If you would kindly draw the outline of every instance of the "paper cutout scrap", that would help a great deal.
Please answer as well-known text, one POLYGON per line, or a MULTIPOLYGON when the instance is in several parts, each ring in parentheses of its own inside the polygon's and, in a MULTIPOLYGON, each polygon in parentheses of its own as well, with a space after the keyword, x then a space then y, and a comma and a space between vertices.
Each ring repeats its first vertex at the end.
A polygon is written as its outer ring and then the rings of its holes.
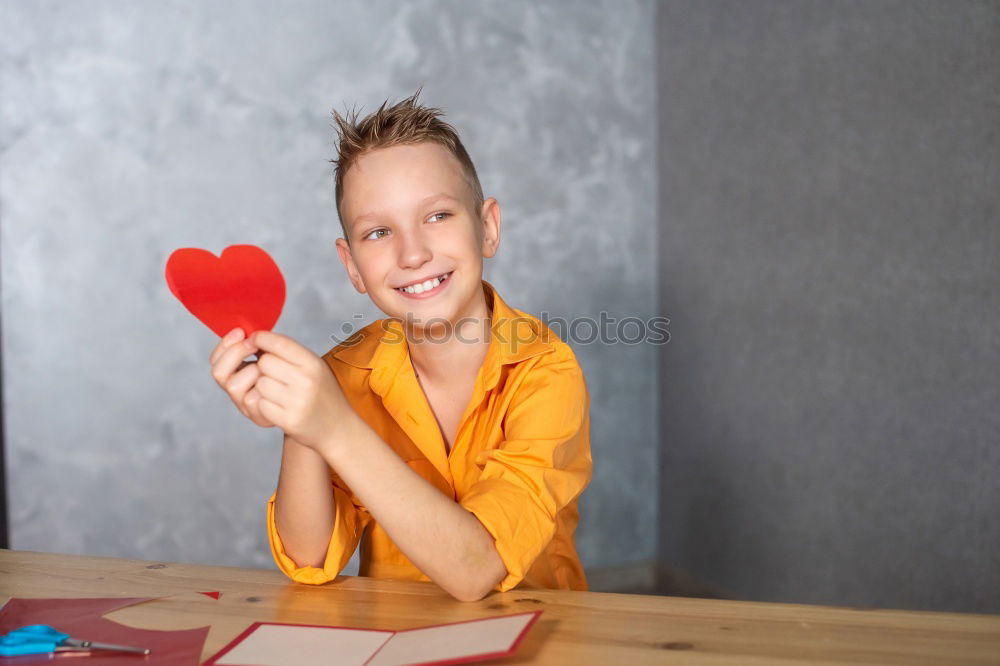
POLYGON ((256 622, 205 662, 204 666, 232 666, 251 663, 260 666, 315 666, 331 663, 331 655, 336 655, 336 663, 345 666, 397 666, 465 663, 513 655, 531 627, 543 611, 534 611, 398 631, 262 622, 256 622))
POLYGON ((212 598, 218 600, 221 595, 221 591, 207 591, 198 593, 212 598))
MULTIPOLYGON (((47 624, 67 633, 74 638, 149 648, 153 651, 148 655, 95 651, 89 655, 81 657, 80 663, 89 666, 126 666, 130 664, 141 664, 145 666, 198 666, 209 626, 190 630, 164 631, 132 628, 102 617, 106 613, 155 598, 36 599, 11 598, 0 612, 0 633, 5 633, 22 626, 34 624, 47 624)), ((0 666, 22 665, 51 661, 50 655, 0 657, 0 666)))
POLYGON ((253 245, 231 245, 223 250, 219 258, 206 250, 194 248, 183 248, 173 251, 166 264, 165 275, 170 290, 193 315, 221 337, 236 327, 242 327, 247 338, 256 330, 271 330, 280 316, 286 297, 285 281, 276 263, 263 249, 253 245))

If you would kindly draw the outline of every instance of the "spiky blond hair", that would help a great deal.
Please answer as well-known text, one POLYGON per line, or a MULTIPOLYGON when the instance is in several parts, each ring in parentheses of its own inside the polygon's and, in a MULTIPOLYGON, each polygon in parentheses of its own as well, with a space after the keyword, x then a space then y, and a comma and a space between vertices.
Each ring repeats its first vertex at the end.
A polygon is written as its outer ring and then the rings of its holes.
POLYGON ((437 143, 445 148, 459 161, 472 192, 477 214, 485 199, 475 168, 455 129, 447 123, 439 119, 444 113, 438 108, 417 105, 417 98, 420 93, 419 89, 413 95, 390 106, 387 100, 374 112, 359 120, 357 110, 350 111, 346 118, 334 110, 335 129, 338 136, 338 158, 330 161, 335 164, 335 193, 337 210, 344 236, 349 241, 342 212, 343 184, 345 175, 358 158, 369 151, 399 145, 414 144, 427 141, 437 143))

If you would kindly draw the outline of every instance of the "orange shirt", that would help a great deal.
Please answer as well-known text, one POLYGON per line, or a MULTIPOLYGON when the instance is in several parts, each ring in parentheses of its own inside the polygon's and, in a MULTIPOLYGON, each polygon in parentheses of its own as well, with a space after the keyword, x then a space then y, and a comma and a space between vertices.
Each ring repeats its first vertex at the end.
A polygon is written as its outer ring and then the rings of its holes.
MULTIPOLYGON (((490 533, 509 574, 495 588, 503 592, 516 586, 587 590, 586 578, 573 539, 579 519, 578 498, 591 479, 592 469, 589 435, 589 397, 583 373, 571 348, 537 318, 509 307, 486 280, 482 282, 487 305, 492 310, 490 343, 450 452, 446 448, 439 426, 414 373, 401 323, 394 318, 375 321, 323 355, 352 407, 416 473, 476 516, 490 533)), ((285 553, 274 523, 274 494, 267 504, 267 522, 272 554, 281 571, 297 582, 319 584, 335 579, 360 543, 361 576, 429 581, 398 548, 341 479, 330 470, 337 516, 323 567, 298 567, 285 553)))

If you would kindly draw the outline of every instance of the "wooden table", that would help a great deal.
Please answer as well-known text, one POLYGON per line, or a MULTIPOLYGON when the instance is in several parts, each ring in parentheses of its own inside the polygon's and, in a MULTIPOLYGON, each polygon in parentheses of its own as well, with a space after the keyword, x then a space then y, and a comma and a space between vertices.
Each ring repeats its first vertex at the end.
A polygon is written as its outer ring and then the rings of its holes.
POLYGON ((434 584, 345 577, 324 586, 295 585, 277 571, 0 550, 0 597, 117 597, 153 596, 163 598, 110 613, 106 617, 127 625, 149 629, 187 629, 211 625, 201 659, 207 659, 254 621, 351 626, 395 630, 539 609, 544 611, 514 657, 491 663, 586 664, 752 664, 825 663, 1000 664, 1000 616, 881 610, 855 610, 836 607, 745 602, 602 593, 525 590, 495 593, 478 602, 457 602, 434 584), (219 590, 222 594, 218 602, 197 592, 219 590))

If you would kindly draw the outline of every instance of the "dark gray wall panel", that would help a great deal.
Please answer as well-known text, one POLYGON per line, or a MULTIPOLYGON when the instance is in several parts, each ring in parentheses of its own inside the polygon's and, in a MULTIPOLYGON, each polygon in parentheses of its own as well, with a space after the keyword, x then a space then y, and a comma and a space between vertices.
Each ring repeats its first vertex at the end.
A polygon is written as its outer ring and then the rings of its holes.
POLYGON ((998 215, 1000 172, 1000 4, 991 2, 667 2, 658 5, 660 308, 671 317, 672 339, 661 359, 661 553, 664 564, 691 571, 736 598, 1000 612, 1000 484, 1000 289, 998 215))

